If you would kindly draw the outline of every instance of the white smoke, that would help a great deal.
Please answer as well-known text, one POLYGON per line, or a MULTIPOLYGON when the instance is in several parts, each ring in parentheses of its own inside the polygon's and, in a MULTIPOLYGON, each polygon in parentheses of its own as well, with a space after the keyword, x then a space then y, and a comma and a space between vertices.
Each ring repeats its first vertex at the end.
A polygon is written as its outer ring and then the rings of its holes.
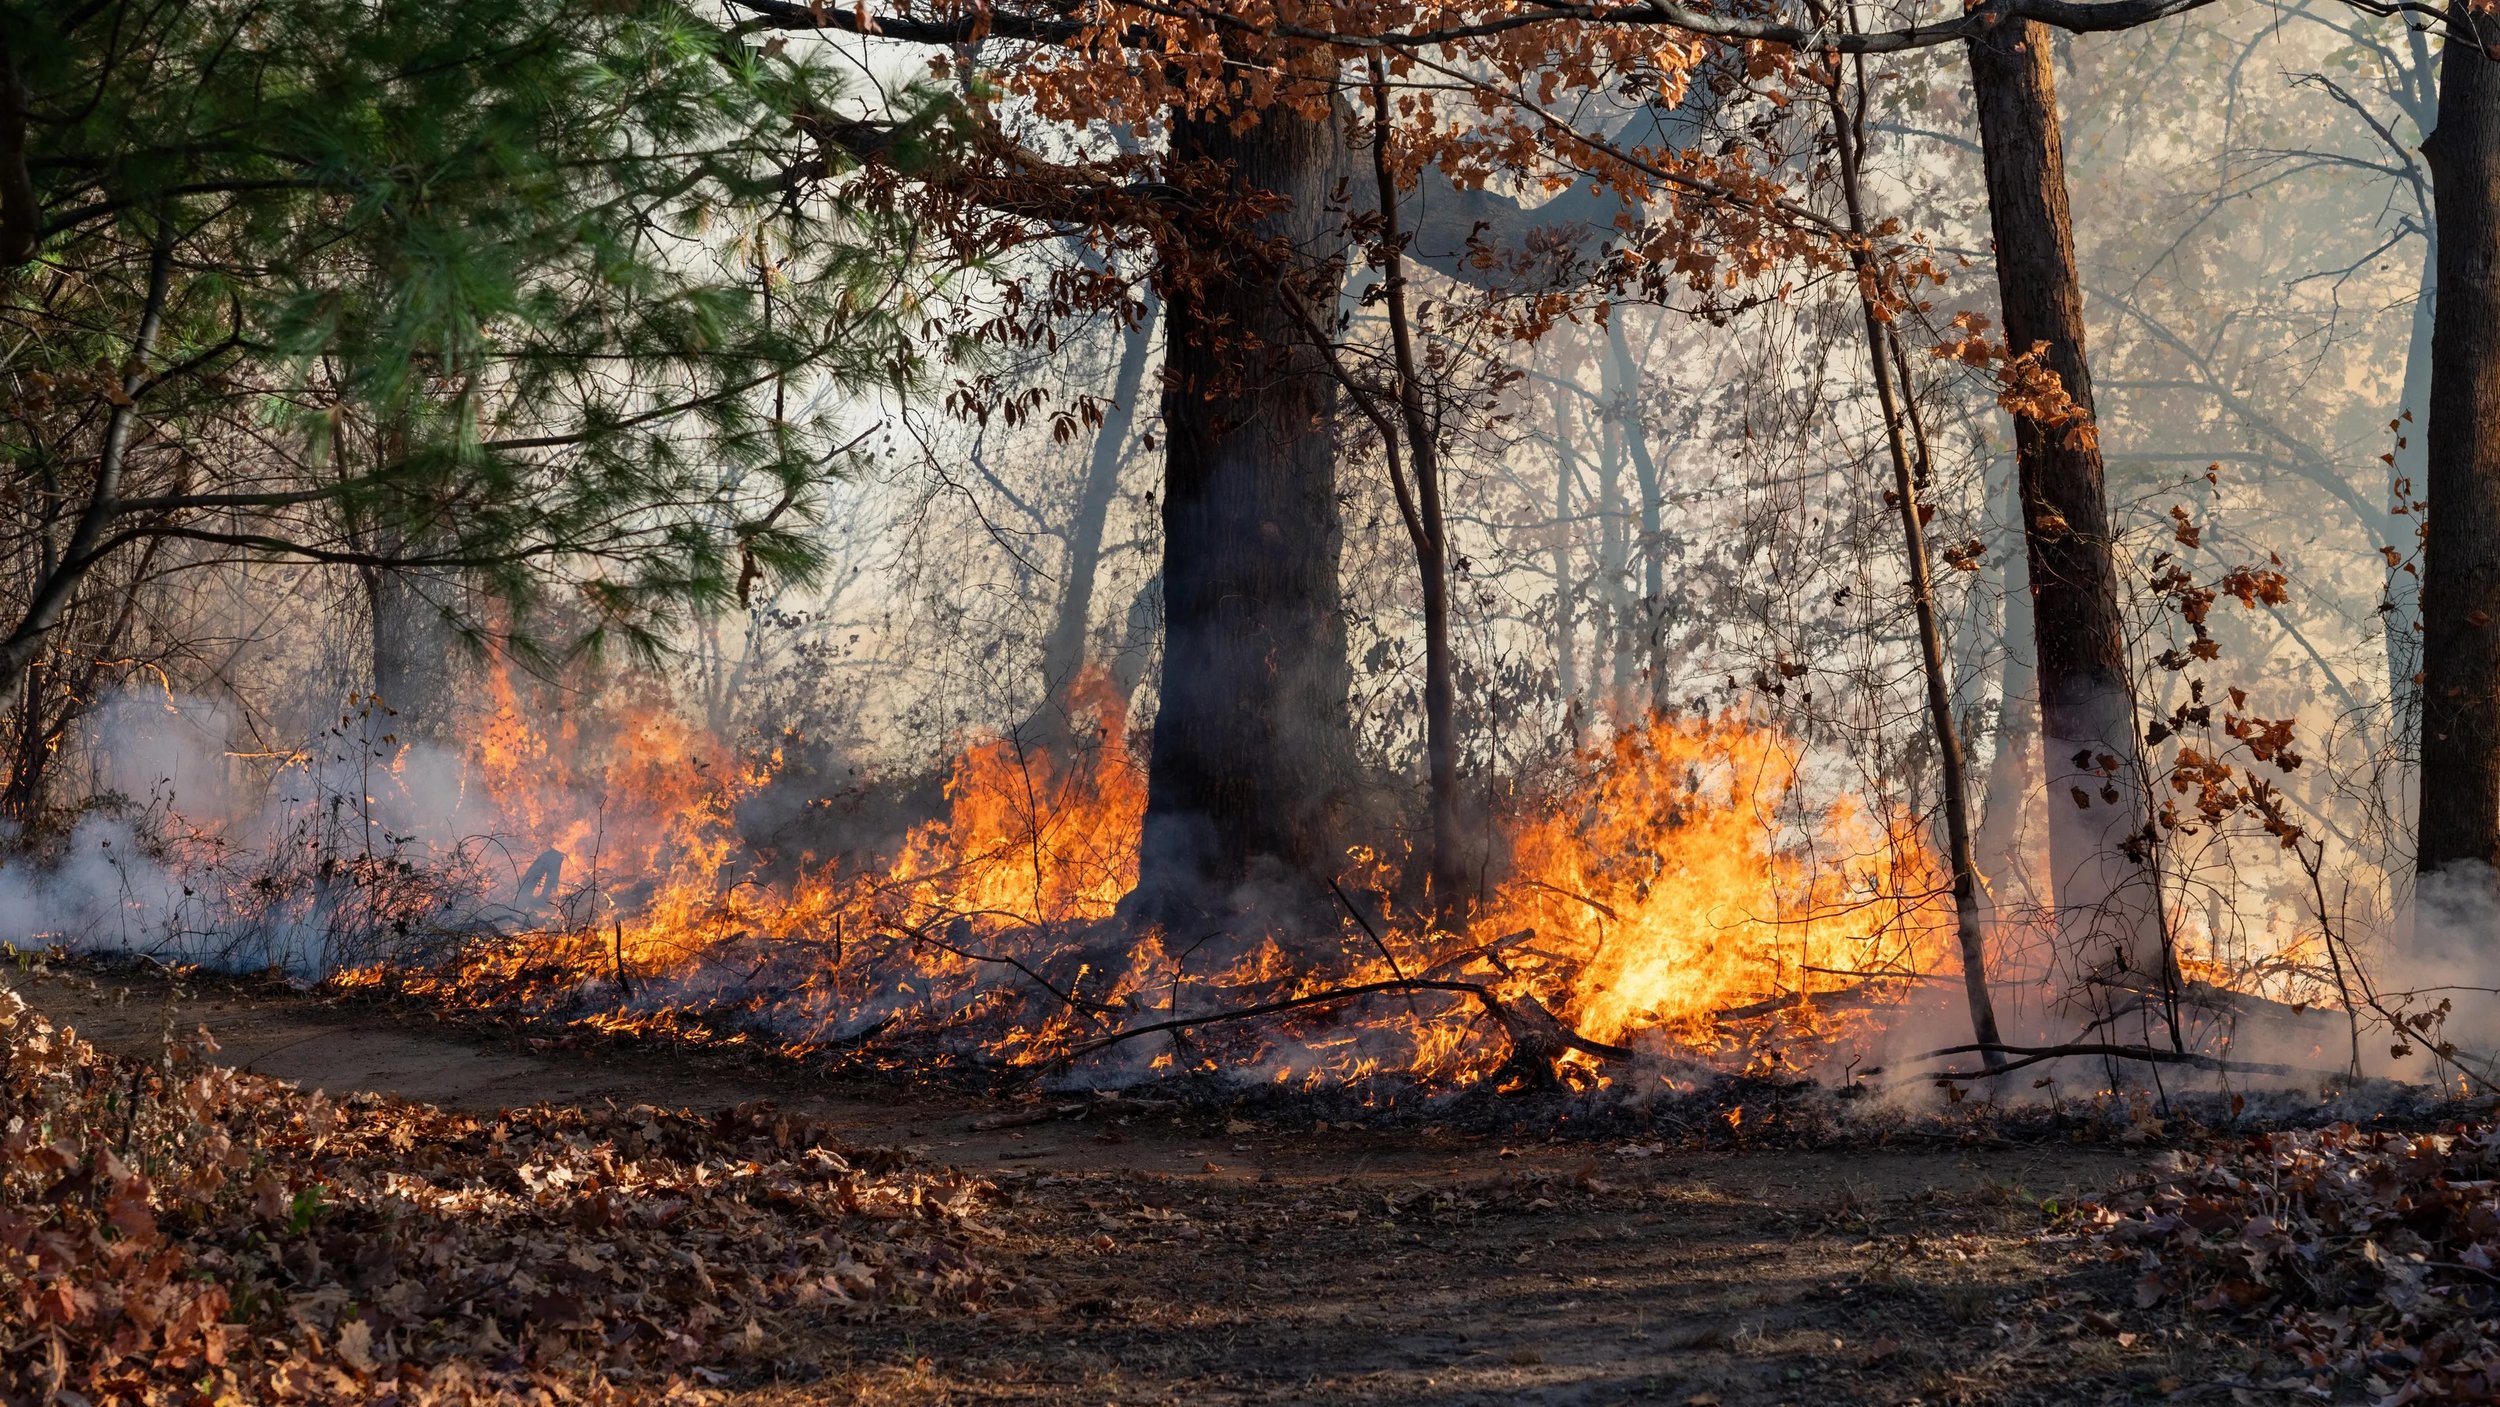
POLYGON ((393 738, 388 716, 369 709, 342 710, 335 725, 288 753, 253 744, 235 710, 213 701, 157 690, 132 689, 103 701, 92 715, 92 804, 65 839, 0 859, 0 945, 126 956, 316 978, 381 947, 490 926, 528 855, 498 842, 486 797, 466 783, 464 759, 442 748, 393 738))

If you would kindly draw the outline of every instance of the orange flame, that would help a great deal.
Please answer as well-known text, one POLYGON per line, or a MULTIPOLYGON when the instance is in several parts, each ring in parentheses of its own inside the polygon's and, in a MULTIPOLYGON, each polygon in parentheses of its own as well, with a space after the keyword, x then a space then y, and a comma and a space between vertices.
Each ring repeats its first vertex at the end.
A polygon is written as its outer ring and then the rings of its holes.
POLYGON ((789 878, 759 881, 733 824, 738 800, 772 779, 774 758, 732 775, 712 743, 665 711, 624 710, 603 773, 591 777, 577 741, 550 745, 527 728, 508 684, 491 691, 478 771, 521 833, 587 864, 586 846, 606 854, 582 884, 601 887, 599 916, 516 944, 473 943, 450 974, 419 984, 447 1001, 579 1010, 585 985, 612 982, 634 996, 581 1019, 606 1030, 745 1040, 760 1029, 794 1050, 907 1035, 1003 1065, 1048 1062, 1154 1016, 1320 997, 1344 986, 1426 975, 1455 986, 1365 1002, 1321 1001, 1195 1039, 1186 1058, 1167 1043, 1131 1048, 1151 1068, 1229 1060, 1280 1081, 1351 1081, 1385 1073, 1445 1085, 1501 1069, 1510 1040, 1483 1000, 1538 1003, 1589 1039, 1710 1054, 1735 1050, 1718 1018, 1779 1018, 1788 1034, 1822 1038, 1838 1029, 1814 998, 1903 989, 1939 964, 1950 915, 1930 900, 1944 888, 1909 818, 1847 800, 1812 806, 1800 786, 1799 749, 1779 732, 1735 717, 1651 720, 1583 759, 1577 788, 1506 829, 1507 872, 1462 932, 1406 921, 1347 939, 1342 960, 1312 964, 1308 945, 1258 937, 1211 957, 1105 924, 1135 881, 1146 786, 1126 740, 1124 699, 1099 669, 1074 689, 1077 746, 1053 751, 998 737, 974 742, 951 765, 945 817, 913 827, 883 869, 852 872, 811 860, 789 878), (561 813, 563 798, 602 797, 596 817, 561 813))
POLYGON ((1714 720, 1661 717, 1620 734, 1591 769, 1587 788, 1515 829, 1512 872, 1485 914, 1492 932, 1532 929, 1566 974, 1564 1010, 1583 1033, 1610 1043, 1651 1027, 1676 1031, 1688 1043, 1705 1043, 1704 1028, 1719 1012, 1930 973, 1942 955, 1942 915, 1927 901, 1945 887, 1907 817, 1875 818, 1848 797, 1811 812, 1796 801, 1800 759, 1796 745, 1775 731, 1726 716, 1714 720))

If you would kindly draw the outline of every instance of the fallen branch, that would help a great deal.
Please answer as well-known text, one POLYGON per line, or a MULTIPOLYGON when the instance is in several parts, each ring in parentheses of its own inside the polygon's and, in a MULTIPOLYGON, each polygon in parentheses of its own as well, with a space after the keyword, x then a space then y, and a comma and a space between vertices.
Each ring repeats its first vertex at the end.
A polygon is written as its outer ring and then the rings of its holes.
MULTIPOLYGON (((983 953, 937 937, 924 929, 918 929, 891 918, 881 918, 881 923, 891 933, 930 945, 965 960, 1011 967, 1068 1007, 1103 1015, 1116 1013, 1120 1008, 1080 997, 1072 991, 1063 990, 1032 967, 1017 958, 983 953)), ((965 921, 959 918, 953 922, 960 926, 965 921)))
POLYGON ((1711 1018, 1717 1022, 1741 1021, 1770 1015, 1811 1003, 1846 1009, 1854 1009, 1875 1006, 1878 1000, 1869 991, 1881 981, 1913 980, 1905 979, 1879 978, 1858 986, 1822 992, 1793 992, 1713 1013, 1711 1018))
MULTIPOLYGON (((2202 980, 2181 983, 2175 992, 2165 992, 2156 987, 2105 976, 2087 978, 2088 984, 2126 993, 2145 1006, 2174 998, 2180 1006, 2229 1016, 2268 1019, 2298 1024, 2334 1021, 2338 1010, 2330 1005, 2298 1005, 2235 990, 2202 980)), ((2094 1024, 2101 1025, 2144 1009, 2140 1006, 2119 1008, 2094 1024)))
MULTIPOLYGON (((1346 910, 1355 920, 1385 962, 1394 978, 1404 980, 1406 975, 1380 934, 1368 918, 1353 902, 1332 875, 1327 881, 1330 889, 1346 910)), ((1411 997, 1409 1003, 1410 1014, 1416 1014, 1411 997)))
POLYGON ((1501 958, 1501 951, 1536 938, 1535 928, 1524 928, 1475 947, 1450 955, 1426 970, 1421 976, 1428 979, 1459 971, 1472 962, 1484 960, 1506 978, 1512 975, 1511 967, 1501 958))
MULTIPOLYGON (((2060 1058, 2107 1058, 2176 1065, 2221 1072, 2289 1076, 2330 1076, 2335 1073, 2265 1062, 2238 1061, 2209 1055, 2152 1047, 2097 1043, 2083 1043, 2046 1047, 2023 1047, 1992 1043, 1974 1043, 1937 1049, 1911 1058, 1920 1061, 1969 1054, 1990 1054, 2017 1057, 1992 1070, 1976 1072, 1941 1071, 1921 1073, 1920 1078, 1978 1080, 2060 1058)), ((1880 1067, 1863 1072, 1868 1075, 1884 1073, 1880 1067)))
POLYGON ((1480 984, 1450 980, 1404 978, 1357 984, 1228 1010, 1159 1021, 1121 1030, 1071 1048, 1063 1059, 1075 1059, 1145 1036, 1251 1019, 1387 994, 1410 995, 1428 990, 1472 997, 1501 1025, 1516 1047, 1554 1045, 1606 1060, 1630 1060, 1636 1053, 1628 1048, 1588 1039, 1565 1025, 1531 997, 1504 999, 1480 984))
POLYGON ((1873 971, 1825 967, 1812 964, 1800 964, 1801 971, 1823 975, 1856 978, 1869 983, 1882 982, 1909 985, 1923 985, 1944 983, 1951 979, 1940 976, 1919 973, 1914 971, 1873 971))

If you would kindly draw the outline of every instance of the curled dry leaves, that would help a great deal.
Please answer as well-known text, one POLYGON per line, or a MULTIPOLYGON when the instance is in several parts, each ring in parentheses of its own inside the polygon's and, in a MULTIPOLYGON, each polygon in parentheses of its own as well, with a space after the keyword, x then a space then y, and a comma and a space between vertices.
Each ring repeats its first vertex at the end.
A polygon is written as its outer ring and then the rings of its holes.
POLYGON ((201 1049, 174 1046, 155 1064, 103 1055, 0 989, 6 1061, 0 1147, 0 1397, 67 1404, 700 1402, 810 1322, 878 1313, 977 1309, 1014 1288, 972 1252, 989 1186, 882 1152, 844 1153, 810 1123, 755 1104, 708 1117, 644 1106, 610 1111, 527 1109, 483 1119, 365 1095, 341 1103, 200 1061, 201 1049))
POLYGON ((2433 1135, 2367 1131, 2348 1125, 2315 1132, 2260 1134, 2224 1151, 2188 1157, 2124 1208, 2087 1206, 2076 1214, 2114 1256, 2136 1262, 2139 1306, 2176 1301, 2205 1312, 2266 1317, 2294 1368, 2337 1402, 2362 1394, 2386 1407, 2413 1402, 2490 1402, 2500 1394, 2500 1131, 2483 1123, 2433 1135))

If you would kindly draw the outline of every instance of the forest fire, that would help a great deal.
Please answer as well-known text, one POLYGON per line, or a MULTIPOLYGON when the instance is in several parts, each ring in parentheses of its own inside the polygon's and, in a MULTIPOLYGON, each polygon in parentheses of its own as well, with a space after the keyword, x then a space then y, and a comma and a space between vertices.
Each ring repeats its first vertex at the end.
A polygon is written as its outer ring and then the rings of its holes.
POLYGON ((2500 413, 2500 288, 2471 259, 2500 240, 2500 56, 2480 5, 2229 6, 2189 0, 1893 6, 623 0, 85 0, 0 9, 0 1202, 0 1405, 303 1404, 1275 1401, 1835 1402, 2500 1401, 2500 413))
POLYGON ((1260 930, 1253 914, 1210 936, 1135 929, 1118 914, 1136 875, 1145 781, 1129 751, 1124 702, 1099 670, 1072 691, 1076 741, 1051 749, 994 736, 971 743, 950 764, 943 816, 914 825, 882 866, 808 857, 781 868, 762 863, 737 833, 738 803, 773 781, 775 757, 733 767, 719 745, 664 711, 624 710, 603 775, 591 775, 578 731, 529 728, 508 685, 493 690, 472 773, 514 835, 539 853, 503 932, 462 936, 447 965, 357 969, 340 981, 385 983, 455 1006, 528 1014, 614 1035, 660 1035, 961 1068, 1073 1067, 1100 1081, 1189 1072, 1329 1086, 1389 1077, 1437 1088, 1538 1075, 1520 1063, 1524 1029, 1560 1037, 1546 1054, 1576 1083, 1603 1080, 1587 1053, 1612 1047, 1741 1065, 1792 1059, 1857 1032, 1943 966, 1949 932, 1936 869, 1909 820, 1850 798, 1813 805, 1802 796, 1799 750, 1774 730, 1740 720, 1656 718, 1578 760, 1577 785, 1501 825, 1502 860, 1487 896, 1464 923, 1430 924, 1399 902, 1396 863, 1358 849, 1341 883, 1341 929, 1315 949, 1310 934, 1260 930))

